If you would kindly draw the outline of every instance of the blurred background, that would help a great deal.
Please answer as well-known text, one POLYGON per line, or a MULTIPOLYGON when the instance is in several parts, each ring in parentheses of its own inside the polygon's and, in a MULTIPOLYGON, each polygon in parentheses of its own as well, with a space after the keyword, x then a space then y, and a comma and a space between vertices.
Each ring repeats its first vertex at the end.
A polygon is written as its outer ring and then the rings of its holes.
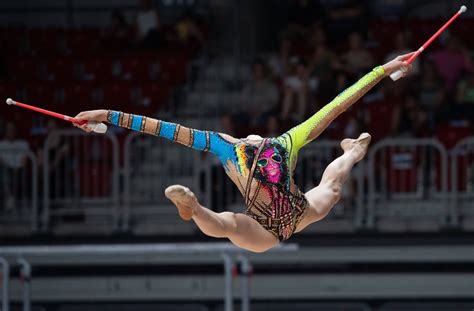
MULTIPOLYGON (((469 9, 414 63, 411 75, 395 83, 387 78, 347 112, 339 117, 321 137, 301 151, 295 179, 303 191, 316 187, 327 164, 340 154, 339 140, 367 131, 374 137, 367 158, 355 167, 341 200, 328 217, 287 242, 299 244, 299 251, 247 255, 253 269, 233 263, 233 282, 237 291, 242 277, 250 274, 251 310, 369 310, 386 311, 411 310, 472 310, 474 306, 474 69, 473 1, 379 0, 356 1, 348 0, 101 0, 0 1, 0 100, 11 98, 73 116, 84 110, 105 108, 146 115, 200 129, 219 131, 240 137, 249 135, 276 136, 306 119, 375 66, 416 49, 465 3, 469 9)), ((86 134, 63 122, 15 107, 0 104, 0 256, 7 259, 2 268, 2 298, 10 297, 12 310, 24 310, 30 296, 33 310, 225 310, 221 251, 183 254, 135 252, 133 248, 100 255, 104 245, 181 245, 216 242, 200 233, 194 224, 183 222, 162 192, 169 185, 177 183, 190 187, 204 205, 216 211, 244 211, 241 197, 216 158, 152 137, 111 127, 106 135, 86 134), (88 252, 31 254, 8 251, 7 247, 35 245, 87 245, 98 250, 88 252), (17 261, 21 256, 29 265, 17 261)))

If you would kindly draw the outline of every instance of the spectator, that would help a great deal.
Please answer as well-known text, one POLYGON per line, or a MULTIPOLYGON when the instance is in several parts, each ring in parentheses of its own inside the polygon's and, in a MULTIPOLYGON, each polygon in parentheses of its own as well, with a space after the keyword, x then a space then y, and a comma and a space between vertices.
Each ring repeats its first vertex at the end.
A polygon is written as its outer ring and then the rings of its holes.
POLYGON ((368 1, 348 0, 339 0, 328 2, 329 9, 328 12, 328 31, 331 35, 331 39, 335 40, 336 42, 340 42, 346 39, 348 34, 355 31, 362 33, 367 33, 367 24, 366 17, 368 1))
POLYGON ((278 53, 274 54, 270 58, 269 64, 272 72, 273 77, 278 79, 284 77, 288 73, 289 63, 292 56, 292 41, 287 38, 283 38, 280 42, 279 49, 278 53))
POLYGON ((286 33, 295 39, 303 39, 307 37, 311 30, 314 26, 322 26, 325 24, 326 14, 324 6, 322 6, 319 0, 293 0, 288 12, 288 27, 286 33))
POLYGON ((418 90, 420 107, 426 112, 432 126, 436 120, 436 114, 440 111, 445 95, 444 89, 438 73, 433 63, 429 61, 425 61, 422 72, 418 90))
POLYGON ((343 64, 341 69, 345 70, 352 78, 358 78, 362 74, 370 70, 374 65, 374 59, 371 53, 366 49, 363 46, 362 38, 360 34, 355 32, 350 34, 349 39, 349 51, 345 53, 342 57, 343 64))
POLYGON ((326 34, 323 29, 317 29, 313 37, 313 42, 314 50, 309 65, 310 80, 316 89, 317 86, 318 98, 325 102, 331 98, 334 94, 335 88, 335 68, 337 61, 336 55, 330 51, 326 44, 326 34))
POLYGON ((180 19, 177 23, 175 27, 178 41, 182 44, 186 46, 195 46, 199 49, 203 45, 205 40, 204 35, 199 26, 191 11, 190 10, 186 10, 180 19))
POLYGON ((238 114, 237 121, 240 125, 255 126, 266 124, 268 117, 275 113, 278 103, 278 90, 273 82, 268 79, 267 69, 265 63, 258 59, 253 65, 252 70, 252 79, 244 89, 242 93, 242 103, 240 107, 241 110, 238 114))
POLYGON ((102 34, 103 46, 107 48, 112 50, 123 49, 129 45, 130 32, 130 28, 123 13, 120 10, 116 9, 111 12, 110 18, 110 24, 102 30, 102 34))
POLYGON ((400 106, 396 107, 392 119, 392 127, 394 135, 401 137, 420 137, 427 136, 429 132, 429 127, 427 123, 427 117, 425 113, 420 109, 417 98, 415 94, 407 94, 405 98, 400 106))
MULTIPOLYGON (((386 62, 392 60, 398 56, 401 55, 407 54, 414 51, 408 47, 406 35, 404 32, 400 32, 395 35, 394 44, 394 48, 395 48, 392 52, 388 53, 385 59, 386 62)), ((416 59, 412 64, 412 69, 410 75, 418 75, 420 72, 420 64, 418 59, 416 59)))
POLYGON ((379 18, 386 20, 399 20, 401 16, 403 16, 405 11, 407 7, 407 0, 380 0, 372 2, 373 13, 379 18))
POLYGON ((466 52, 464 51, 456 37, 450 37, 445 48, 433 53, 430 58, 434 63, 444 83, 448 93, 452 94, 455 90, 457 83, 462 76, 464 72, 470 69, 470 62, 466 52))
POLYGON ((277 117, 275 116, 270 116, 268 119, 266 126, 266 131, 265 136, 268 137, 276 137, 280 135, 282 135, 281 134, 277 117))
POLYGON ((222 115, 220 119, 220 125, 222 129, 222 132, 226 133, 232 136, 238 136, 236 133, 234 124, 232 116, 226 113, 222 115))
POLYGON ((457 104, 451 113, 452 117, 459 120, 466 119, 470 120, 471 124, 474 124, 473 118, 474 114, 474 71, 471 70, 459 83, 457 87, 457 104))
POLYGON ((304 119, 307 107, 309 90, 309 80, 308 69, 305 63, 300 61, 296 64, 293 67, 292 73, 284 79, 284 94, 282 110, 280 117, 284 120, 290 120, 294 122, 299 122, 304 119))
POLYGON ((22 175, 20 171, 24 165, 26 153, 30 150, 28 142, 17 137, 16 130, 13 123, 9 122, 6 126, 4 139, 0 140, 0 164, 4 169, 5 178, 1 181, 6 183, 2 187, 3 193, 2 193, 4 209, 6 213, 12 213, 15 208, 16 203, 23 187, 22 183, 23 181, 22 175))
POLYGON ((29 145, 27 141, 23 139, 18 139, 16 129, 12 122, 8 122, 6 126, 4 139, 0 140, 0 149, 5 150, 14 150, 14 152, 0 152, 0 162, 9 168, 14 169, 18 169, 22 167, 25 153, 29 151, 29 145))
POLYGON ((474 70, 472 70, 458 83, 457 90, 457 103, 462 104, 468 104, 474 107, 474 70))
POLYGON ((153 8, 151 0, 140 0, 141 9, 137 12, 136 23, 137 37, 139 44, 146 48, 157 48, 161 46, 163 42, 163 39, 160 33, 160 21, 159 16, 157 10, 153 8))

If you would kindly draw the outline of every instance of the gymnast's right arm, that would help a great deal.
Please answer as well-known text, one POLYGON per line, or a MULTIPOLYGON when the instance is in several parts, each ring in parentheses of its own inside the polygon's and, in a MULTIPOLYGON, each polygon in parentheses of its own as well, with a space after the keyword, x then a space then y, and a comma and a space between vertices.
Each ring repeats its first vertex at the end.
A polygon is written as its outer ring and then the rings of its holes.
MULTIPOLYGON (((112 110, 94 110, 79 113, 75 118, 81 121, 83 120, 97 122, 107 122, 114 125, 164 138, 201 151, 208 151, 221 157, 227 149, 232 147, 235 139, 231 136, 210 131, 204 131, 187 128, 178 124, 155 119, 144 116, 130 114, 112 110)), ((89 131, 85 125, 74 125, 86 131, 89 131)))

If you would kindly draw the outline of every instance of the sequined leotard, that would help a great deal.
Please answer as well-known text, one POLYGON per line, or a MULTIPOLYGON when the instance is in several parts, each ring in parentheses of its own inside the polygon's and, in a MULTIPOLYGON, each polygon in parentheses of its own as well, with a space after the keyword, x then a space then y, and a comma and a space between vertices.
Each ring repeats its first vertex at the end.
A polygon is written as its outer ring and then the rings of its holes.
POLYGON ((379 66, 358 81, 339 95, 332 101, 306 121, 278 137, 259 140, 237 139, 225 134, 215 132, 190 129, 180 125, 146 117, 114 111, 109 111, 108 116, 109 123, 130 129, 162 137, 195 149, 215 154, 221 161, 229 178, 236 184, 243 196, 247 207, 246 214, 256 220, 267 230, 276 236, 280 241, 288 239, 294 232, 298 224, 303 218, 308 206, 308 202, 305 196, 294 183, 292 175, 295 167, 299 150, 305 145, 318 137, 331 121, 348 108, 380 81, 384 76, 384 68, 379 66))

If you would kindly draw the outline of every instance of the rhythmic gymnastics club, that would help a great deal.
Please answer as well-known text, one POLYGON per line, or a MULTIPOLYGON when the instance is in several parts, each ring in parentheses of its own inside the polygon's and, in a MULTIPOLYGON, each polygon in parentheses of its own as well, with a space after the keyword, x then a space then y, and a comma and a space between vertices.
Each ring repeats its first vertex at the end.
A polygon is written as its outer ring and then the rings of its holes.
MULTIPOLYGON (((458 18, 461 14, 467 11, 467 8, 464 4, 457 13, 439 29, 436 33, 417 50, 406 62, 407 64, 411 64, 432 42, 448 27, 450 26, 452 22, 458 18)), ((390 75, 390 78, 394 81, 396 81, 402 77, 404 73, 402 70, 398 70, 396 71, 390 75)))
POLYGON ((22 103, 17 101, 15 101, 9 98, 5 101, 9 105, 13 105, 38 112, 44 114, 80 125, 86 124, 87 128, 88 128, 94 132, 99 133, 104 133, 107 131, 107 127, 104 123, 90 122, 84 120, 80 121, 72 117, 40 108, 22 103))

